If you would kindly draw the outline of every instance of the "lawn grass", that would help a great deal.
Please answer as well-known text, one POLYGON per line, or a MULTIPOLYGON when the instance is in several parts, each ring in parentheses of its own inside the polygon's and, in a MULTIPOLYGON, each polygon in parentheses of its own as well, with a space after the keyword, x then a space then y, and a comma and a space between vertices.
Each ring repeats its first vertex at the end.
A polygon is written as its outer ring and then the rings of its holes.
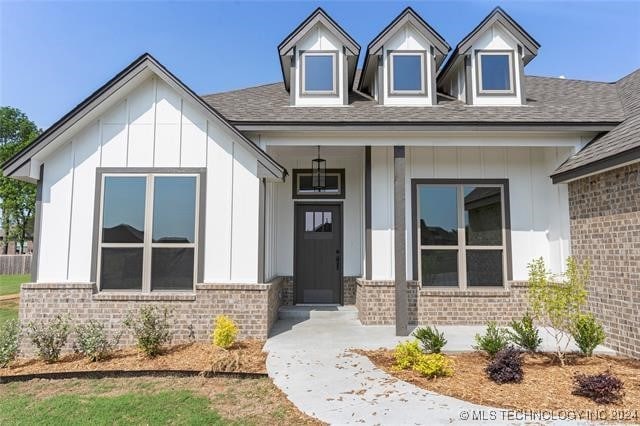
POLYGON ((30 275, 25 274, 23 275, 0 275, 0 296, 12 294, 18 294, 20 290, 20 285, 30 281, 30 275))
POLYGON ((0 301, 0 325, 7 321, 11 319, 18 319, 18 300, 10 300, 8 301, 0 301))
POLYGON ((34 380, 0 385, 0 424, 23 425, 166 425, 205 425, 320 424, 297 410, 273 384, 269 379, 243 379, 190 377, 152 378, 141 378, 75 379, 55 380, 34 380))

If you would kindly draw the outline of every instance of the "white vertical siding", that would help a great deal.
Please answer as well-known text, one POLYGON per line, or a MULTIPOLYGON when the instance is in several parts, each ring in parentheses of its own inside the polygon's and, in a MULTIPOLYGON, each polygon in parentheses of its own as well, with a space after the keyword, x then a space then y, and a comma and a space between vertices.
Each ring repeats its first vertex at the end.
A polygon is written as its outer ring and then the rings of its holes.
MULTIPOLYGON (((508 178, 509 185, 513 278, 518 280, 527 279, 527 265, 534 257, 543 257, 554 271, 560 271, 565 258, 569 255, 569 233, 568 202, 566 188, 552 184, 548 174, 570 153, 568 148, 498 147, 408 147, 406 155, 407 178, 406 185, 407 217, 407 273, 411 276, 414 254, 412 237, 411 198, 410 180, 414 178, 495 178, 508 178)), ((383 147, 372 147, 372 267, 373 279, 393 279, 393 148, 383 147)))
POLYGON ((97 167, 207 167, 207 191, 205 211, 205 282, 255 282, 257 278, 258 232, 258 194, 257 161, 254 156, 233 142, 226 129, 212 121, 208 121, 199 107, 182 98, 159 78, 148 78, 89 126, 79 132, 64 146, 51 154, 44 162, 43 203, 42 226, 38 282, 90 281, 94 210, 95 176, 97 167), (231 231, 232 224, 237 224, 238 229, 231 231))

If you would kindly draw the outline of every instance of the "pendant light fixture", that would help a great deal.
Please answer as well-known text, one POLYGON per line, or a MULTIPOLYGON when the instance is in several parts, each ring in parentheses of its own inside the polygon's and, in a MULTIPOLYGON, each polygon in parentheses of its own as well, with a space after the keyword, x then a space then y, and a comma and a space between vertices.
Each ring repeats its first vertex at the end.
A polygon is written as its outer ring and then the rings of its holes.
POLYGON ((317 158, 312 160, 312 185, 314 190, 319 192, 326 189, 326 161, 320 157, 320 145, 317 148, 317 158))

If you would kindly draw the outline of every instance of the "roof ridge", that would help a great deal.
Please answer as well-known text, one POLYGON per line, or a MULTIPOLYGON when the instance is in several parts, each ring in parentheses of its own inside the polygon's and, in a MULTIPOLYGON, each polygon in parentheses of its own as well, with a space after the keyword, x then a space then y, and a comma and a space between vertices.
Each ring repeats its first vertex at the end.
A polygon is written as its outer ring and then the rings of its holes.
POLYGON ((275 82, 258 84, 258 85, 241 88, 222 91, 204 94, 198 95, 202 97, 212 96, 231 93, 244 91, 252 89, 264 87, 269 86, 282 84, 281 80, 275 82))
POLYGON ((546 76, 534 75, 526 74, 525 77, 548 79, 568 81, 572 81, 589 83, 608 84, 615 84, 618 82, 616 81, 601 81, 584 79, 572 78, 560 77, 546 76))

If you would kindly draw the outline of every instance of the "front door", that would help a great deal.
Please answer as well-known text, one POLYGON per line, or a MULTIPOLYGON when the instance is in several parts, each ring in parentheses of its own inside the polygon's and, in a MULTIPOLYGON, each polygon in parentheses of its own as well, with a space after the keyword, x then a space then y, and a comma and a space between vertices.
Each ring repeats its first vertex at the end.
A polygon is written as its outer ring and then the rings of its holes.
POLYGON ((296 286, 296 304, 342 304, 342 213, 341 204, 299 203, 295 205, 294 277, 296 286))

